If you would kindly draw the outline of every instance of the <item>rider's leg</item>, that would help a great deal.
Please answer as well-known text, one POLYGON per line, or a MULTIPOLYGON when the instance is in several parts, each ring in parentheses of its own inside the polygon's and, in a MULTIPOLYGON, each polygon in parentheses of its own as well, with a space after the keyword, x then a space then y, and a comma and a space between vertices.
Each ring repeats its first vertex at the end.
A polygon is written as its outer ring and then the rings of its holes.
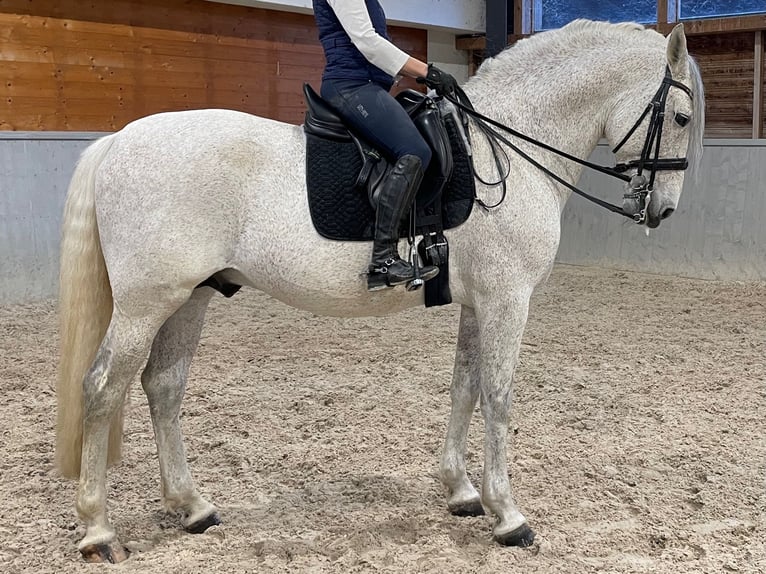
MULTIPOLYGON (((324 81, 322 87, 322 94, 358 135, 383 153, 395 165, 377 191, 375 238, 369 271, 370 277, 368 285, 371 289, 402 284, 415 279, 414 266, 401 258, 398 252, 399 229, 402 218, 409 212, 425 171, 431 159, 431 150, 401 105, 382 87, 374 83, 362 81, 324 81)), ((420 277, 425 281, 436 276, 439 269, 430 266, 420 269, 420 277)))

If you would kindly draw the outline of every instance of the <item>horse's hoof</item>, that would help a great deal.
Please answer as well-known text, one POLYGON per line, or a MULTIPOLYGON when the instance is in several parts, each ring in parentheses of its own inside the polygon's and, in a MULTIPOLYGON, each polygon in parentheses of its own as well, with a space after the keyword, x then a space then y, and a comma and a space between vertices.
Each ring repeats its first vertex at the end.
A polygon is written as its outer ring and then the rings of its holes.
POLYGON ((472 517, 483 516, 485 512, 481 502, 477 500, 474 500, 448 506, 448 510, 452 515, 460 517, 472 517))
POLYGON ((185 529, 188 533, 195 534, 200 534, 205 532, 209 528, 221 524, 221 520, 217 512, 213 512, 207 516, 185 527, 185 529))
POLYGON ((108 544, 95 544, 84 547, 80 551, 85 561, 89 563, 105 563, 116 564, 127 560, 130 554, 129 550, 116 541, 108 544))
POLYGON ((535 533, 527 524, 523 524, 515 529, 503 534, 494 536, 494 539, 500 544, 506 546, 516 546, 524 548, 532 545, 535 538, 535 533))

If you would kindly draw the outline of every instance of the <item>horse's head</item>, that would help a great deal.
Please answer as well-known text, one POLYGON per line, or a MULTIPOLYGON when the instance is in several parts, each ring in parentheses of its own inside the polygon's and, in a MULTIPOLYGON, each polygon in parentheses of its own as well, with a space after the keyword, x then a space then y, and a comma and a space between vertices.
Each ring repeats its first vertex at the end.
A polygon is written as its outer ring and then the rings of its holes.
MULTIPOLYGON (((702 152, 702 139, 704 127, 704 96, 699 71, 694 61, 689 57, 683 27, 678 24, 667 37, 663 65, 665 73, 660 85, 640 85, 628 86, 628 91, 620 99, 608 119, 605 132, 617 156, 618 168, 632 177, 625 190, 623 209, 636 215, 636 219, 654 229, 676 209, 682 189, 687 165, 694 169, 702 152)), ((656 76, 657 61, 642 62, 648 74, 656 76)))

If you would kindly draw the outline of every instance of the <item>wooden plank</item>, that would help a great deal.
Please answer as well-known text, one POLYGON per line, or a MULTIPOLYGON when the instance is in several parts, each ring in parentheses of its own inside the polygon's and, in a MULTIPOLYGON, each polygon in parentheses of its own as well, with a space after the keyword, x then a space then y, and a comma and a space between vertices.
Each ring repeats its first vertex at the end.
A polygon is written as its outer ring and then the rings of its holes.
MULTIPOLYGON (((108 6, 71 0, 3 0, 0 4, 0 130, 114 130, 139 117, 160 111, 215 107, 237 109, 284 121, 301 122, 305 110, 301 87, 306 80, 318 88, 324 59, 312 16, 271 11, 192 0, 168 0, 160 4, 150 0, 110 0, 108 6)), ((427 36, 426 31, 393 27, 388 31, 397 45, 420 60, 427 60, 427 36)), ((408 79, 400 87, 422 88, 408 79)))
POLYGON ((658 23, 662 24, 671 22, 673 20, 669 20, 669 10, 668 5, 669 1, 672 2, 672 0, 658 0, 657 5, 657 14, 656 18, 658 23))
POLYGON ((690 53, 695 57, 700 68, 706 95, 706 137, 751 137, 753 116, 754 38, 753 33, 741 33, 715 34, 703 36, 690 36, 687 40, 690 53))
POLYGON ((752 138, 757 139, 764 137, 764 35, 764 31, 758 31, 754 33, 754 60, 753 105, 752 138))
POLYGON ((712 34, 716 34, 732 32, 751 32, 761 30, 766 30, 766 14, 746 16, 692 20, 684 20, 684 28, 686 35, 712 34))
POLYGON ((313 27, 313 19, 311 15, 294 14, 232 5, 211 3, 200 0, 165 0, 161 3, 139 0, 110 0, 107 8, 74 0, 36 0, 32 2, 25 0, 3 0, 0 11, 11 14, 43 17, 50 20, 60 20, 66 22, 92 22, 105 25, 115 24, 138 28, 144 27, 225 36, 235 36, 245 38, 263 37, 270 38, 293 30, 304 31, 313 27))
MULTIPOLYGON (((513 33, 514 35, 531 34, 533 30, 533 17, 534 7, 536 0, 514 0, 514 28, 513 33)), ((481 49, 486 49, 484 44, 481 49)))
POLYGON ((35 43, 43 44, 60 43, 71 46, 80 45, 83 41, 92 44, 114 47, 115 43, 140 44, 144 50, 152 50, 156 45, 165 42, 180 41, 185 42, 190 50, 218 47, 229 49, 235 47, 248 48, 270 46, 277 44, 286 50, 295 45, 296 52, 311 48, 321 51, 316 32, 313 27, 300 29, 300 35, 296 32, 282 34, 279 38, 262 37, 257 35, 246 38, 169 30, 113 25, 104 26, 97 23, 63 21, 66 26, 62 25, 61 21, 51 21, 45 18, 25 17, 20 22, 17 16, 0 13, 0 39, 3 43, 14 41, 30 44, 35 43))
MULTIPOLYGON (((132 52, 157 56, 236 60, 246 63, 257 57, 263 62, 263 54, 270 55, 279 54, 280 58, 292 61, 304 60, 309 56, 321 61, 323 57, 321 47, 316 41, 310 45, 300 45, 287 42, 239 41, 231 44, 218 38, 190 37, 186 35, 171 32, 159 36, 157 30, 147 36, 140 31, 127 37, 115 36, 111 34, 94 34, 86 32, 59 32, 51 33, 43 27, 16 32, 0 44, 0 56, 4 59, 34 58, 50 62, 52 50, 64 54, 68 52, 81 59, 90 58, 95 65, 110 65, 108 59, 125 50, 132 52), (26 47, 29 52, 25 54, 19 51, 26 47), (87 53, 81 53, 81 49, 87 49, 87 53)), ((0 14, 0 28, 3 23, 0 14)))
MULTIPOLYGON (((134 75, 131 70, 121 70, 119 74, 112 74, 109 78, 80 66, 70 66, 55 70, 44 65, 39 65, 35 68, 23 67, 21 73, 9 69, 6 73, 6 79, 0 86, 0 98, 42 95, 52 98, 75 97, 80 93, 90 97, 94 94, 106 101, 112 98, 130 93, 135 88, 134 75)), ((316 70, 303 66, 281 67, 278 77, 273 68, 252 68, 250 78, 242 78, 228 70, 215 67, 206 70, 165 73, 161 71, 143 72, 141 84, 142 89, 155 88, 171 92, 178 89, 194 90, 201 89, 214 93, 221 91, 239 91, 243 93, 262 90, 265 81, 273 83, 277 92, 283 91, 283 86, 300 91, 301 84, 310 79, 318 80, 316 70)))
MULTIPOLYGON (((471 35, 469 36, 457 36, 455 42, 455 47, 457 50, 474 51, 481 51, 485 49, 486 45, 486 40, 484 35, 471 35)), ((516 20, 514 16, 514 28, 516 20)))

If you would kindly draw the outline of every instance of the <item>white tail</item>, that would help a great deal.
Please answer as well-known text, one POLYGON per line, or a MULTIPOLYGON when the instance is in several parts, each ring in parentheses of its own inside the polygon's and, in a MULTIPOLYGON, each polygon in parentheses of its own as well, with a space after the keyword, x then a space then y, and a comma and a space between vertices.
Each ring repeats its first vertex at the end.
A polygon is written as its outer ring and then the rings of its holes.
MULTIPOLYGON (((112 293, 101 247, 95 211, 95 179, 98 168, 111 147, 114 136, 107 136, 90 145, 82 154, 70 183, 63 217, 60 266, 59 312, 60 316, 60 355, 57 392, 56 464, 62 475, 76 479, 80 473, 82 442, 82 389, 84 376, 91 366, 109 324, 112 312, 112 293)), ((123 417, 121 408, 110 425, 109 460, 111 464, 119 460, 121 451, 123 417)))

